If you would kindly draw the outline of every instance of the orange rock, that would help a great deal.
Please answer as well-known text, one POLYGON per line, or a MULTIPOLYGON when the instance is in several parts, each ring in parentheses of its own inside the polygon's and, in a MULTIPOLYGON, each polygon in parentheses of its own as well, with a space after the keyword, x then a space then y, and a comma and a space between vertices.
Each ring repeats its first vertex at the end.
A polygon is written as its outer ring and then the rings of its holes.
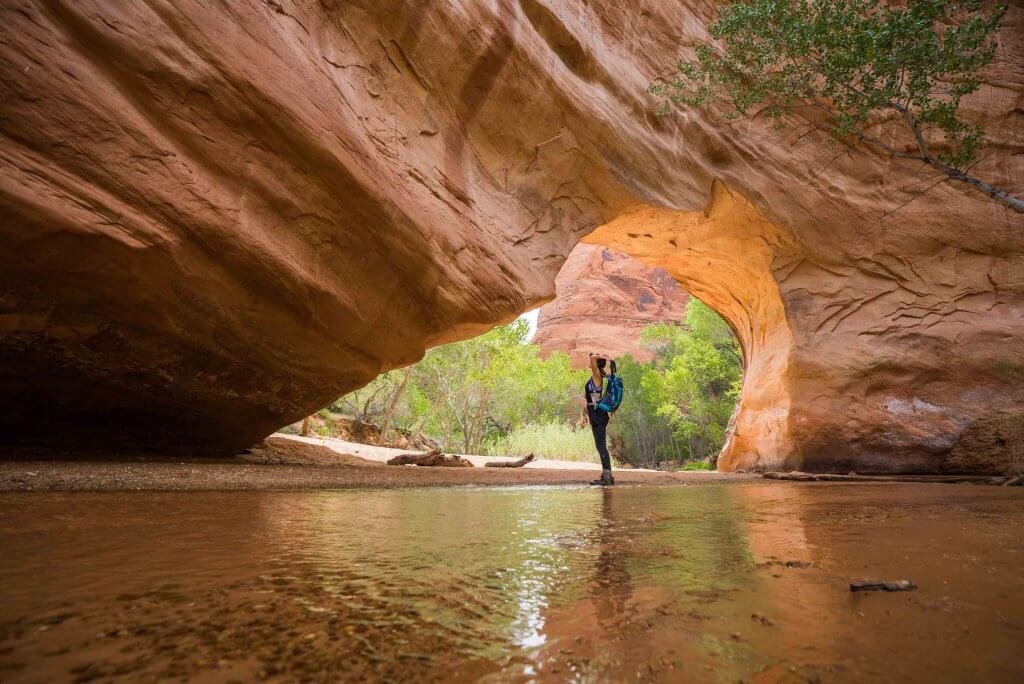
POLYGON ((576 368, 587 366, 589 352, 616 357, 628 352, 641 361, 651 359, 650 351, 637 342, 646 325, 661 322, 675 322, 683 320, 688 296, 675 279, 661 268, 652 268, 625 254, 603 247, 581 244, 573 250, 556 278, 556 298, 540 309, 534 343, 540 345, 543 355, 556 350, 566 352, 576 368))
MULTIPOLYGON (((730 120, 696 109, 659 119, 645 87, 704 32, 719 3, 665 0, 586 3, 533 0, 370 1, 109 3, 103 0, 11 0, 0 24, 0 427, 6 445, 222 451, 248 445, 391 368, 415 361, 428 346, 474 334, 553 298, 555 273, 580 237, 597 229, 610 245, 662 266, 731 321, 745 346, 748 379, 722 467, 858 470, 1001 470, 1014 458, 1009 446, 1024 413, 1024 219, 965 186, 941 181, 922 166, 836 143, 823 133, 797 126, 778 134, 760 119, 730 120)), ((998 56, 966 108, 991 134, 976 174, 1015 193, 1023 192, 1024 7, 1016 1, 1007 13, 998 56)))
MULTIPOLYGON (((719 183, 705 211, 687 212, 643 206, 626 211, 584 239, 627 251, 648 264, 661 266, 730 322, 744 349, 744 388, 718 463, 720 469, 850 470, 861 472, 1004 471, 1024 461, 1019 438, 1022 423, 1020 378, 1024 368, 1024 348, 1008 342, 1022 335, 1019 299, 995 286, 989 297, 973 298, 1001 260, 993 256, 980 261, 961 255, 962 263, 987 266, 987 270, 952 272, 945 258, 897 257, 880 252, 855 264, 819 263, 793 232, 775 225, 751 204, 719 183), (902 283, 895 273, 917 273, 917 280, 902 283), (992 359, 1000 358, 1003 372, 993 372, 992 359), (922 286, 929 268, 934 279, 922 286)), ((1013 270, 1013 259, 1000 265, 1013 270)))

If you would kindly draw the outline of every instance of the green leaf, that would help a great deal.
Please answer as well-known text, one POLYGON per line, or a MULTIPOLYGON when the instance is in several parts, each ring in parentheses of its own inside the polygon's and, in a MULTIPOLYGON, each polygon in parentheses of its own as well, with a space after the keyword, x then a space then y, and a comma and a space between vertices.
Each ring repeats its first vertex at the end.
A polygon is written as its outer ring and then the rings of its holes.
POLYGON ((997 47, 995 37, 1008 6, 1001 4, 986 11, 979 1, 914 0, 892 5, 874 0, 751 0, 725 5, 707 31, 715 42, 696 44, 692 57, 678 61, 678 77, 649 90, 659 98, 658 115, 665 115, 675 107, 715 107, 726 119, 755 113, 773 119, 796 118, 800 107, 812 105, 831 115, 835 137, 863 141, 865 125, 885 113, 897 113, 904 139, 896 147, 917 145, 915 130, 906 120, 915 122, 927 145, 922 157, 934 150, 937 158, 960 169, 975 161, 984 142, 983 128, 964 119, 960 110, 961 99, 981 87, 981 70, 992 61, 997 47))

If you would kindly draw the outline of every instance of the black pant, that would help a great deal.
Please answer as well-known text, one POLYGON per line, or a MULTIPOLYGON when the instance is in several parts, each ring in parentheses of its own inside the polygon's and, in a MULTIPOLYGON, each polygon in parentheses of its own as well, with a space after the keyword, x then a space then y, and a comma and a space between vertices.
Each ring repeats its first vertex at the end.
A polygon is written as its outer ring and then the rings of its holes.
POLYGON ((604 411, 594 407, 588 406, 587 410, 589 423, 593 433, 596 447, 599 452, 602 468, 606 470, 611 470, 611 463, 609 453, 607 447, 607 427, 609 420, 609 415, 604 411))

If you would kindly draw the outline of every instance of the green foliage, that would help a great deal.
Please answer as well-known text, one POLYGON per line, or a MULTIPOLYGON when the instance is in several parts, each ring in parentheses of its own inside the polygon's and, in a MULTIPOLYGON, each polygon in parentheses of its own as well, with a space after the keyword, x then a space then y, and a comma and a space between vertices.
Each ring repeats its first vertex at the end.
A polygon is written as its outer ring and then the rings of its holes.
POLYGON ((738 344, 728 325, 712 309, 692 298, 687 307, 684 325, 657 324, 646 327, 641 339, 655 354, 655 359, 649 364, 639 364, 629 357, 623 358, 619 368, 629 391, 630 408, 616 427, 625 440, 625 459, 636 465, 652 465, 659 460, 714 459, 724 443, 725 431, 740 393, 742 360, 738 344))
POLYGON ((376 423, 384 416, 388 403, 401 381, 400 375, 402 371, 396 370, 381 374, 367 385, 338 399, 320 412, 321 417, 325 417, 324 412, 330 412, 347 414, 365 422, 376 423))
MULTIPOLYGON (((682 451, 686 448, 677 438, 671 424, 657 412, 662 400, 643 380, 645 375, 656 371, 654 363, 640 363, 627 353, 617 360, 619 374, 623 381, 626 394, 623 402, 610 424, 610 433, 622 438, 621 458, 633 466, 654 468, 661 460, 678 460, 682 451)), ((668 350, 662 350, 657 356, 663 359, 668 350)))
POLYGON ((679 468, 676 470, 685 472, 694 471, 708 471, 713 469, 712 463, 708 460, 700 460, 698 461, 689 461, 685 463, 679 468))
POLYGON ((824 111, 832 118, 832 130, 838 136, 875 144, 899 156, 963 168, 976 159, 983 140, 983 128, 960 117, 961 98, 979 89, 981 69, 992 60, 997 46, 994 38, 1007 7, 999 4, 986 13, 980 1, 910 0, 904 4, 869 0, 752 0, 726 5, 710 28, 711 35, 722 47, 698 43, 695 60, 678 62, 679 77, 663 85, 652 85, 649 91, 664 98, 658 113, 665 114, 674 103, 692 106, 723 104, 729 116, 745 115, 755 108, 769 118, 788 117, 808 107, 824 111), (881 113, 893 114, 919 154, 907 155, 865 134, 866 126, 881 113))
POLYGON ((563 422, 549 422, 545 423, 523 423, 502 437, 498 437, 484 445, 487 454, 521 456, 533 453, 539 458, 574 461, 599 462, 592 433, 588 425, 573 426, 563 422))
MULTIPOLYGON (((586 371, 573 371, 565 353, 554 353, 547 359, 540 359, 538 347, 527 343, 528 325, 525 320, 517 320, 472 339, 430 349, 420 362, 412 366, 408 382, 395 403, 393 425, 415 432, 420 431, 438 438, 446 449, 481 454, 485 441, 493 442, 526 423, 554 423, 565 420, 571 400, 581 393, 586 371)), ((358 412, 377 425, 398 391, 403 371, 392 371, 377 378, 370 385, 339 399, 334 405, 349 413, 358 412)))
MULTIPOLYGON (((538 347, 527 343, 528 325, 519 320, 469 340, 430 349, 418 364, 382 375, 362 389, 340 398, 330 407, 333 411, 355 415, 380 427, 389 415, 392 426, 412 433, 422 432, 438 440, 446 450, 472 454, 521 455, 532 453, 543 458, 597 462, 597 455, 589 426, 570 424, 580 416, 580 396, 589 371, 572 369, 568 356, 560 352, 541 360, 538 347)), ((640 364, 628 354, 618 359, 618 369, 626 388, 626 398, 610 424, 613 456, 636 466, 653 467, 659 462, 713 458, 721 448, 725 429, 739 393, 741 357, 736 340, 727 324, 704 304, 691 299, 683 325, 658 324, 646 328, 641 339, 656 354, 653 362, 640 364)))

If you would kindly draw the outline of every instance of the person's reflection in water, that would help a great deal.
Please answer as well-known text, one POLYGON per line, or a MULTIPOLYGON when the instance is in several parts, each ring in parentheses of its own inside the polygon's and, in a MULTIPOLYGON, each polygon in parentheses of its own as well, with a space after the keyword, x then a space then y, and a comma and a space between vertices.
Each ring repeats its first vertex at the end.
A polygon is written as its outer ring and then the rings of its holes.
POLYGON ((631 619, 633 611, 631 601, 633 590, 630 575, 626 566, 626 557, 620 522, 615 519, 615 500, 617 492, 610 489, 603 489, 598 537, 599 553, 596 564, 592 595, 598 621, 605 634, 618 634, 621 626, 631 619))

